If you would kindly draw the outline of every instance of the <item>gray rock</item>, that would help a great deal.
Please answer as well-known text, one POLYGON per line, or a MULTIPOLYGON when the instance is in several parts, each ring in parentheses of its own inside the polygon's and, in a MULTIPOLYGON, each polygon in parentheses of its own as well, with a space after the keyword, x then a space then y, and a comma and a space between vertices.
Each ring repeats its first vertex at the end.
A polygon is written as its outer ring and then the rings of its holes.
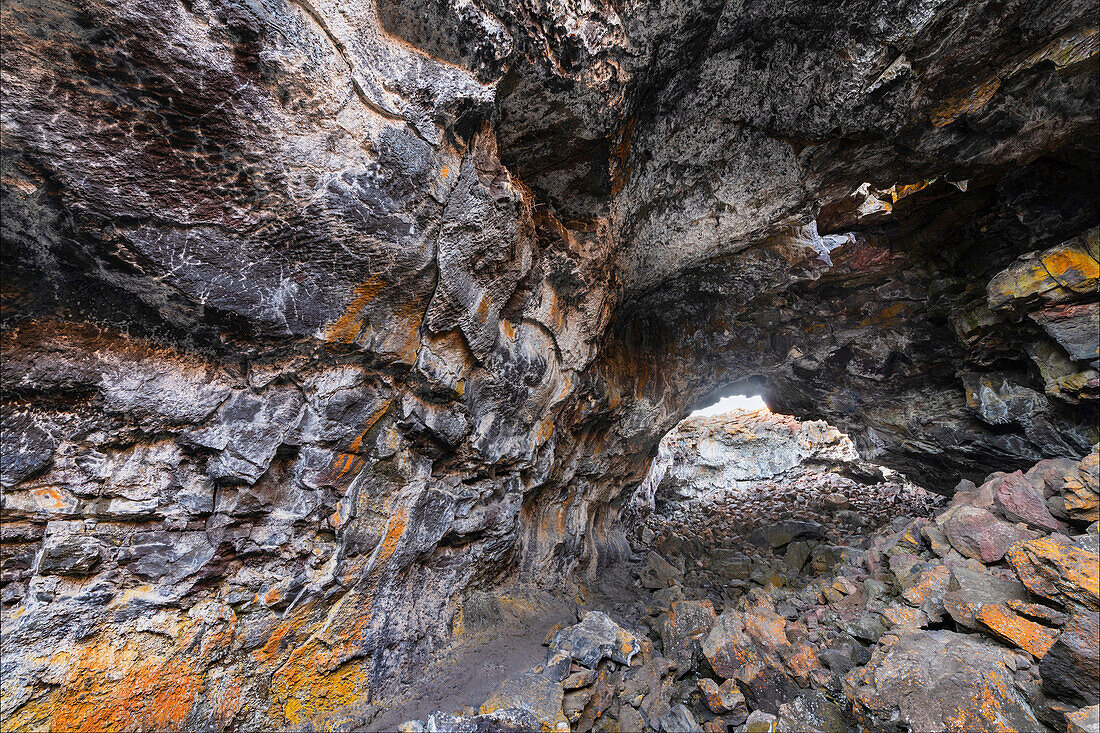
POLYGON ((957 729, 990 730, 1003 724, 1017 730, 1040 730, 1041 726, 1028 702, 1015 688, 1010 662, 1011 652, 981 641, 979 637, 944 631, 928 631, 902 635, 894 645, 877 649, 866 666, 850 673, 844 680, 845 694, 853 701, 857 717, 876 730, 904 730, 943 731, 957 729))
POLYGON ((966 628, 980 631, 982 627, 977 618, 982 606, 988 603, 1004 604, 1014 598, 1025 602, 1029 597, 1026 587, 1016 580, 996 577, 988 573, 956 566, 951 569, 947 593, 944 597, 944 606, 946 611, 956 623, 966 628))
POLYGON ((1040 661, 1039 668, 1043 682, 1043 691, 1048 695, 1081 706, 1093 706, 1100 703, 1100 633, 1100 612, 1082 610, 1073 615, 1054 643, 1040 661))
POLYGON ((602 659, 609 658, 619 663, 629 665, 631 660, 641 649, 640 643, 635 636, 621 627, 605 614, 599 611, 588 611, 580 623, 557 632, 550 643, 550 654, 561 652, 568 655, 583 666, 594 669, 602 659))

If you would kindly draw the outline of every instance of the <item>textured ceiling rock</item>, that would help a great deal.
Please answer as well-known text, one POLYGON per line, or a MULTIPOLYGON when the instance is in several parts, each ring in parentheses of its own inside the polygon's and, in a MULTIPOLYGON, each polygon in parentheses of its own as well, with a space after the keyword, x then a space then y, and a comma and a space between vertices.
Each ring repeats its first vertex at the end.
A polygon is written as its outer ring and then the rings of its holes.
POLYGON ((727 390, 762 388, 772 408, 846 429, 862 452, 939 488, 1044 457, 1081 455, 1096 439, 1096 314, 1097 36, 1092 2, 655 2, 394 2, 19 0, 3 4, 3 466, 4 728, 332 728, 366 723, 459 628, 464 591, 514 579, 570 586, 625 550, 615 522, 620 502, 642 478, 659 439, 690 409, 727 390))

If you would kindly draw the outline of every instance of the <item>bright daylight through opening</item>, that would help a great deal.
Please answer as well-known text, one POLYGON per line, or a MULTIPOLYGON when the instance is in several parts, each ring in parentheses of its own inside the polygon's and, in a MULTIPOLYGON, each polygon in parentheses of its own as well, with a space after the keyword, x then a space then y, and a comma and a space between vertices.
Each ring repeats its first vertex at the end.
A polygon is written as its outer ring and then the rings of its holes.
POLYGON ((734 410, 754 411, 768 408, 763 399, 760 395, 732 395, 723 398, 711 406, 694 411, 690 414, 690 418, 714 416, 734 410))

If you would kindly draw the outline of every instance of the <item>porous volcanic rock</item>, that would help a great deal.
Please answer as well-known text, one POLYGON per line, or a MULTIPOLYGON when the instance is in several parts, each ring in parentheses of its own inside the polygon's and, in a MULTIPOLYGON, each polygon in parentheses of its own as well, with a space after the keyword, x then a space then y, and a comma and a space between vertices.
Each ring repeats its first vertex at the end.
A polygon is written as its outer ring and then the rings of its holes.
MULTIPOLYGON (((12 0, 3 4, 0 346, 3 350, 0 533, 5 729, 361 729, 422 680, 425 665, 461 636, 484 588, 539 586, 569 597, 630 551, 618 521, 625 497, 642 481, 661 438, 697 405, 755 386, 777 411, 837 425, 862 453, 938 490, 1045 459, 1080 457, 1095 441, 1097 224, 1097 34, 1092 0, 951 3, 598 0, 380 0, 236 3, 219 0, 12 0)), ((1095 481, 1060 496, 1068 522, 1095 516, 1095 481)), ((468 725, 527 725, 529 718, 501 710, 468 725)), ((683 709, 658 715, 689 724, 683 709)))

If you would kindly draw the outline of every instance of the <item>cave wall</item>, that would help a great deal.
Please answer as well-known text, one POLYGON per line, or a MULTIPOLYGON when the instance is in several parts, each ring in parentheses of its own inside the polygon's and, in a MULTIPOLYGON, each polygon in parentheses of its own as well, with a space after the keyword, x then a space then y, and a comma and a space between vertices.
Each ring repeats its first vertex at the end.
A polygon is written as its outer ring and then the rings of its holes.
POLYGON ((518 581, 576 589, 626 549, 616 521, 619 503, 641 479, 659 440, 690 408, 743 382, 762 383, 771 406, 850 429, 864 451, 935 487, 1044 456, 1080 454, 1095 440, 1096 354, 1087 332, 1096 308, 1097 32, 1091 3, 795 2, 372 2, 21 0, 4 4, 2 380, 3 720, 6 727, 334 728, 368 722, 460 628, 464 592, 518 581))

